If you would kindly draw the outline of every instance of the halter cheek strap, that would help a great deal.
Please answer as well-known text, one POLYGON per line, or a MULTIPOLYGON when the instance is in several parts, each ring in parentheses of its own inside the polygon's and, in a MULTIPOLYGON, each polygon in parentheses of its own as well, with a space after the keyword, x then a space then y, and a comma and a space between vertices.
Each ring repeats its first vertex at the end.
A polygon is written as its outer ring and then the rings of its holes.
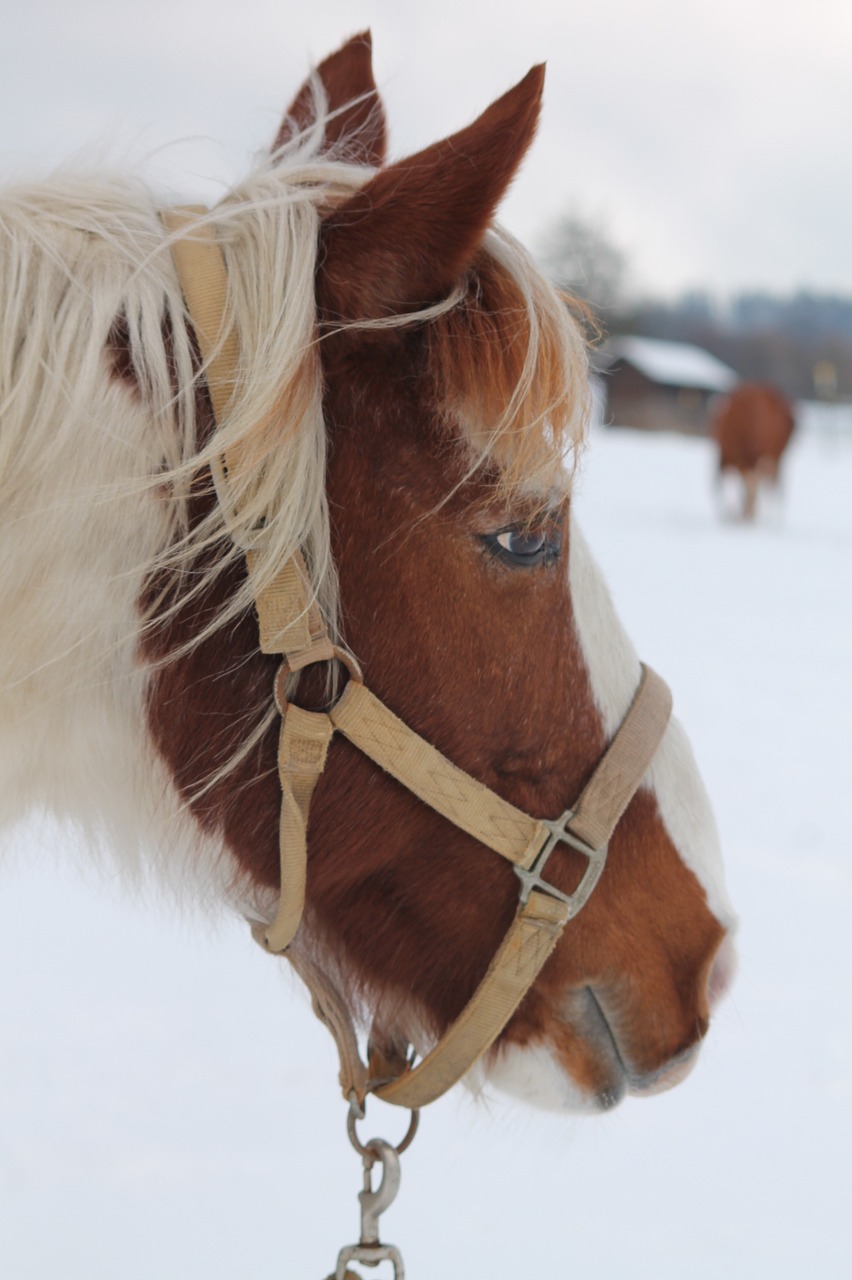
MULTIPOLYGON (((576 803, 555 821, 531 817, 461 770, 395 716, 364 684, 356 660, 329 639, 300 554, 296 552, 267 586, 255 588, 261 650, 283 656, 274 691, 282 715, 278 760, 282 797, 279 838, 281 889, 276 917, 269 926, 252 925, 253 936, 270 952, 285 954, 310 988, 315 1011, 334 1034, 340 1057, 340 1081, 345 1096, 361 1104, 369 1091, 389 1102, 416 1109, 439 1096, 462 1077, 499 1036, 554 949, 567 922, 583 908, 604 869, 610 836, 647 770, 670 718, 671 696, 665 683, 645 666, 634 699, 616 735, 576 803), (521 883, 515 918, 474 995, 435 1047, 414 1067, 391 1051, 378 1048, 366 1066, 361 1059, 351 1014, 337 987, 319 967, 291 947, 304 909, 307 860, 306 832, 311 798, 335 732, 340 732, 365 755, 447 819, 511 863, 521 883), (287 673, 336 657, 348 667, 350 678, 341 697, 328 712, 312 712, 285 702, 284 685, 287 673), (562 893, 542 877, 548 860, 558 844, 566 844, 586 857, 585 871, 573 894, 562 893)), ((221 332, 227 289, 225 264, 211 225, 198 222, 206 210, 195 207, 164 212, 163 223, 177 237, 171 249, 199 346, 216 419, 221 422, 233 392, 239 352, 235 334, 221 332)), ((227 477, 239 473, 239 455, 229 452, 215 481, 227 526, 231 526, 227 477)), ((250 549, 245 555, 250 579, 254 584, 255 555, 250 549)))

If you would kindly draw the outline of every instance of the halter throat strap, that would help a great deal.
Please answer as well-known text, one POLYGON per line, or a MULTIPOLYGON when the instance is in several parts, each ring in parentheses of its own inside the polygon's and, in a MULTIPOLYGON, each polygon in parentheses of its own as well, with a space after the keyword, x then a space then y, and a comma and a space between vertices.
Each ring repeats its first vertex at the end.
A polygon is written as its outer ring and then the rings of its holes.
MULTIPOLYGON (((282 665, 275 682, 275 696, 281 715, 278 761, 282 798, 279 838, 281 885, 278 909, 271 925, 252 924, 253 935, 269 952, 286 955, 310 989, 315 1011, 335 1036, 340 1058, 340 1082, 345 1096, 361 1105, 369 1091, 389 1102, 415 1109, 436 1098, 457 1082, 493 1044, 536 979, 568 923, 584 906, 604 870, 610 836, 648 769, 670 718, 671 696, 665 683, 645 666, 632 703, 618 731, 576 803, 555 821, 531 817, 464 772, 395 716, 363 683, 356 659, 330 641, 298 550, 265 587, 256 586, 254 552, 245 552, 259 620, 259 647, 266 654, 281 654, 282 665), (351 1013, 335 982, 292 944, 303 914, 307 871, 307 823, 312 794, 335 732, 340 732, 375 763, 447 819, 511 863, 521 883, 515 918, 478 988, 450 1028, 416 1067, 388 1052, 376 1052, 367 1066, 361 1059, 351 1013), (314 712, 286 703, 285 675, 316 662, 338 658, 351 675, 342 696, 328 712, 314 712), (543 878, 548 860, 558 844, 566 844, 586 857, 585 872, 572 894, 563 893, 543 878)), ((222 253, 203 207, 194 206, 164 211, 162 221, 173 237, 172 255, 199 348, 216 421, 222 423, 235 390, 240 347, 234 329, 226 327, 227 274, 222 253)), ((237 475, 241 460, 235 451, 228 453, 214 477, 227 528, 232 529, 228 476, 237 475)))

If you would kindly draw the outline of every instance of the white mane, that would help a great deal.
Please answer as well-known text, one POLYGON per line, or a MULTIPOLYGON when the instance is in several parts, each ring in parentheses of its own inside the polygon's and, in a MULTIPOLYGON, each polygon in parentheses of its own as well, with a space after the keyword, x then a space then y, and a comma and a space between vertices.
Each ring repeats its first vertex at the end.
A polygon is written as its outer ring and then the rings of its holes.
MULTIPOLYGON (((190 532, 186 498, 211 459, 238 441, 249 441, 256 461, 250 492, 237 495, 247 530, 263 524, 261 573, 268 573, 298 546, 305 548, 319 599, 333 622, 335 594, 325 499, 325 444, 314 294, 319 211, 361 185, 370 170, 317 157, 322 137, 315 131, 257 170, 210 214, 227 259, 231 303, 243 355, 233 410, 199 450, 196 394, 198 378, 192 335, 164 231, 153 197, 137 180, 64 171, 41 183, 7 189, 0 197, 0 601, 4 630, 0 661, 0 819, 12 821, 37 804, 84 823, 90 841, 107 825, 109 843, 132 826, 127 799, 144 795, 144 807, 152 812, 164 797, 150 798, 146 775, 156 770, 144 730, 146 676, 138 661, 143 586, 158 567, 185 571, 201 548, 216 545, 217 568, 241 553, 225 538, 219 505, 201 526, 190 532), (112 348, 117 322, 124 330, 135 383, 118 375, 112 348)), ((230 603, 231 615, 250 603, 239 596, 230 603)))

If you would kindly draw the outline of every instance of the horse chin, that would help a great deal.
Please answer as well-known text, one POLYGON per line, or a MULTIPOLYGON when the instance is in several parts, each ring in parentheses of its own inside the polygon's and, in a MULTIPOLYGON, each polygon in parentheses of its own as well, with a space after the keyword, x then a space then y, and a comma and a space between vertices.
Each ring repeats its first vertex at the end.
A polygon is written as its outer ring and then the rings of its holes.
POLYGON ((592 1090, 567 1073, 558 1053, 550 1044, 540 1044, 521 1046, 514 1044, 505 1045, 493 1053, 486 1068, 486 1082, 503 1093, 545 1111, 578 1114, 594 1114, 611 1109, 619 1103, 625 1094, 624 1074, 614 1070, 607 1085, 592 1090))
POLYGON ((611 1109, 622 1100, 629 1086, 629 1075, 608 1022, 591 988, 585 988, 566 997, 558 1021, 549 1027, 546 1039, 523 1045, 509 1042, 499 1047, 491 1057, 488 1073, 489 1081, 500 1090, 544 1109, 582 1113, 595 1113, 611 1109))

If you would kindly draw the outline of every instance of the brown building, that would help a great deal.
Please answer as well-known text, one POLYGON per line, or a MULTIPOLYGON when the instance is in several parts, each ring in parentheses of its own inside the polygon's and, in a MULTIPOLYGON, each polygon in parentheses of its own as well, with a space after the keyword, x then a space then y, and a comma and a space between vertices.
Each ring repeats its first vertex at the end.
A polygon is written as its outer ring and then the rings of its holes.
POLYGON ((708 405, 715 395, 729 391, 740 380, 734 371, 708 352, 691 344, 628 336, 611 340, 599 354, 596 363, 601 382, 604 424, 652 430, 664 430, 703 435, 708 429, 708 405))

